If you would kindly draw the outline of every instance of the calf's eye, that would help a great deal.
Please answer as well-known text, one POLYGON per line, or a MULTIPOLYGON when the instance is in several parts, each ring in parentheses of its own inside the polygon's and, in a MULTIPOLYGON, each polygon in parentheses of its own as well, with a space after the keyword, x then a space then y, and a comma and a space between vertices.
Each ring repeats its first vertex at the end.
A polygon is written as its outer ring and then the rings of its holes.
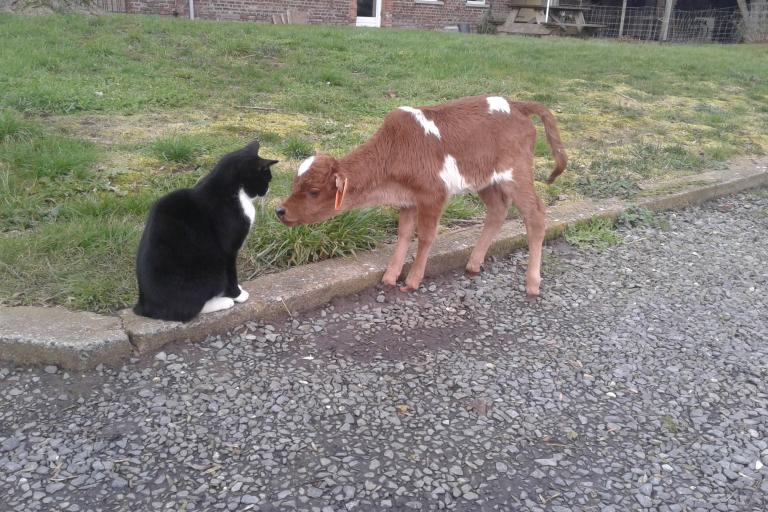
POLYGON ((315 190, 310 190, 308 193, 308 195, 312 198, 317 198, 319 195, 319 191, 315 190))

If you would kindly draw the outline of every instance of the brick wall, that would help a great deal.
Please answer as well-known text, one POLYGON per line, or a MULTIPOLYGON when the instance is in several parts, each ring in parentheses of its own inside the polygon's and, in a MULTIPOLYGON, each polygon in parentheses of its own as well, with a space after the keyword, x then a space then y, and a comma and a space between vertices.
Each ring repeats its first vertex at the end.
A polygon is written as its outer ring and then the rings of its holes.
MULTIPOLYGON (((486 12, 487 7, 467 5, 466 0, 443 0, 433 3, 411 0, 383 0, 382 25, 396 27, 428 28, 435 29, 463 22, 467 22, 476 25, 486 12)), ((491 2, 487 0, 486 5, 491 2)))
POLYGON ((186 15, 188 2, 183 0, 126 0, 126 12, 133 13, 167 15, 173 15, 175 11, 180 14, 179 8, 183 8, 186 15))
MULTIPOLYGON (((271 23, 273 14, 285 13, 289 9, 294 9, 308 13, 310 23, 345 25, 354 23, 355 9, 356 3, 343 0, 194 0, 195 17, 206 19, 221 20, 235 20, 271 23)), ((179 16, 188 17, 188 0, 126 0, 128 12, 146 14, 171 15, 176 11, 179 16)))
MULTIPOLYGON (((194 0, 195 17, 218 20, 235 20, 271 23, 273 14, 284 13, 288 8, 308 12, 310 23, 319 24, 349 25, 355 23, 356 11, 356 0, 194 0)), ((488 8, 468 5, 466 0, 444 0, 434 3, 422 3, 424 0, 382 0, 382 27, 440 28, 462 22, 468 22, 475 25, 482 17, 488 8)), ((132 13, 188 16, 188 0, 126 0, 127 11, 132 13)), ((488 5, 493 0, 487 0, 488 5)))
POLYGON ((247 21, 267 22, 271 23, 273 14, 285 13, 290 8, 308 13, 310 23, 345 25, 353 22, 354 18, 350 19, 350 4, 342 0, 203 0, 195 0, 196 14, 203 18, 214 19, 236 19, 247 21))

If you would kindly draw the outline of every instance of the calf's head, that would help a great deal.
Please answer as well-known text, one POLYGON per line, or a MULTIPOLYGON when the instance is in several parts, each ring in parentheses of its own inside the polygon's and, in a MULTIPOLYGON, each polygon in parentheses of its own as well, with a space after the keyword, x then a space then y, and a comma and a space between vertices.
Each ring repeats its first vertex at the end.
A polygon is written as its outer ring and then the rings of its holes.
POLYGON ((337 202, 337 191, 340 195, 344 188, 344 179, 339 174, 337 160, 331 156, 318 154, 305 160, 300 166, 297 175, 294 180, 291 195, 277 208, 276 213, 281 222, 288 226, 319 223, 340 213, 337 202))

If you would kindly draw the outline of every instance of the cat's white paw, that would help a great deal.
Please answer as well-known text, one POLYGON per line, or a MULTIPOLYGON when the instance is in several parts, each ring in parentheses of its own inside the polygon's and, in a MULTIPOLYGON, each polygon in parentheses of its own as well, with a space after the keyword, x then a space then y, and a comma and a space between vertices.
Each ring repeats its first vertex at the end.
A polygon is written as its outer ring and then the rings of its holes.
POLYGON ((209 313, 224 310, 233 307, 235 303, 233 299, 228 297, 214 297, 206 302, 202 309, 201 313, 209 313))
POLYGON ((249 293, 242 288, 242 286, 239 286, 240 291, 241 291, 240 295, 234 298, 235 303, 242 303, 249 299, 249 293))

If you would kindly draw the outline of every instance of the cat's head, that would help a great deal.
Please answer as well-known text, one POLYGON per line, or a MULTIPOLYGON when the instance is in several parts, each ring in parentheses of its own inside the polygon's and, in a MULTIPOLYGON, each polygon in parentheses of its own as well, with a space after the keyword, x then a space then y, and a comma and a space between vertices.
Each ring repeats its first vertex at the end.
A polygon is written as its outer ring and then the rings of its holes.
POLYGON ((230 174, 230 178, 235 180, 238 186, 244 190, 249 197, 263 196, 267 193, 272 176, 270 167, 279 162, 275 160, 265 159, 258 155, 259 145, 258 141, 254 141, 242 149, 229 154, 222 158, 217 167, 218 172, 230 174))

